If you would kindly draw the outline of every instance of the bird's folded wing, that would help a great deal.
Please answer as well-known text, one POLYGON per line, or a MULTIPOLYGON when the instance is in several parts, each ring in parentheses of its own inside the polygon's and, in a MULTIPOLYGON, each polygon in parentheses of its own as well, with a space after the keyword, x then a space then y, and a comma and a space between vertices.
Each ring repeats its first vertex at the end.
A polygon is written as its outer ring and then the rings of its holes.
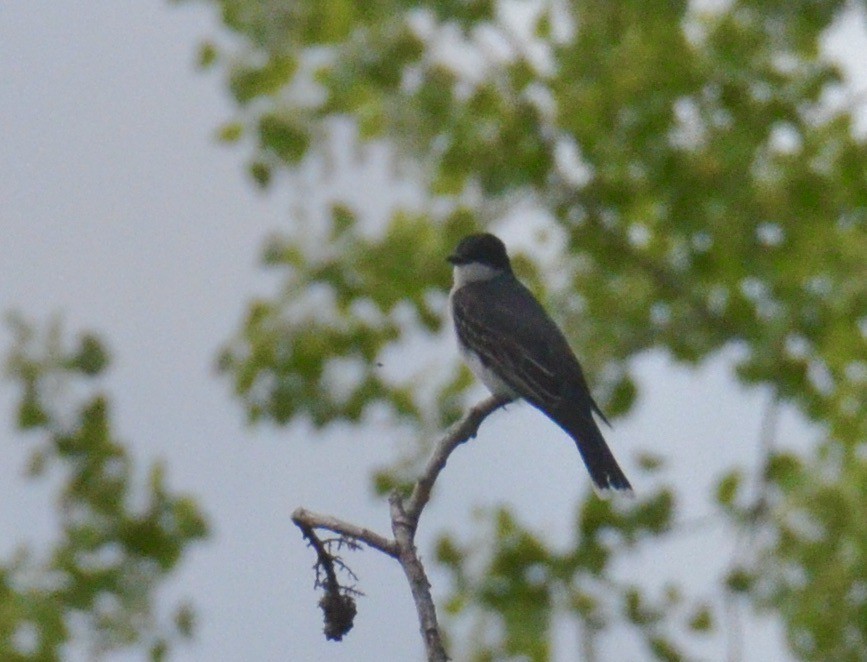
MULTIPOLYGON (((545 347, 540 345, 537 337, 532 337, 533 324, 523 324, 515 314, 522 312, 509 309, 502 301, 494 302, 487 298, 483 289, 469 285, 458 290, 452 298, 453 311, 456 330, 461 342, 477 354, 486 366, 490 368, 514 390, 527 400, 545 408, 556 407, 564 396, 563 372, 552 364, 545 347)), ((551 324, 546 315, 542 322, 551 324)))

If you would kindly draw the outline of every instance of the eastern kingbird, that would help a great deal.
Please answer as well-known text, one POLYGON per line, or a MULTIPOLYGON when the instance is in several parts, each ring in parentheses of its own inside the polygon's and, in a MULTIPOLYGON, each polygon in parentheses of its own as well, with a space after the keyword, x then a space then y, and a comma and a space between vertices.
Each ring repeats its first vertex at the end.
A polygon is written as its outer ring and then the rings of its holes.
POLYGON ((592 398, 580 366, 563 334, 529 290, 514 276, 504 243, 491 233, 468 235, 447 259, 454 266, 450 305, 460 350, 470 368, 494 395, 508 401, 523 398, 549 417, 574 439, 597 491, 619 490, 631 493, 631 486, 607 445, 593 417, 594 410, 607 424, 607 420, 592 398))

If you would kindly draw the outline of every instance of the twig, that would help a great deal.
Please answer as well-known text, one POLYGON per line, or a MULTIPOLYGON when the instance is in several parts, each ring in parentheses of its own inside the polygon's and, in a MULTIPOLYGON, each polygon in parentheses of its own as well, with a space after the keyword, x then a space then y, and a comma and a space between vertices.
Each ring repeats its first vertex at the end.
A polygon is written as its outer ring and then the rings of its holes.
POLYGON ((398 551, 396 543, 373 531, 344 521, 332 516, 315 513, 299 506, 292 514, 291 519, 303 532, 305 528, 314 529, 325 529, 354 540, 361 542, 394 558, 398 558, 398 551))
POLYGON ((327 550, 324 543, 318 537, 313 529, 306 525, 296 522, 305 538, 317 553, 317 567, 321 566, 326 574, 326 578, 324 585, 327 591, 339 591, 340 587, 334 567, 334 557, 327 550))
POLYGON ((351 630, 357 610, 354 597, 359 592, 353 587, 345 587, 338 582, 335 564, 347 571, 354 580, 355 575, 343 565, 342 561, 328 550, 328 542, 320 540, 313 529, 306 524, 296 521, 304 536, 317 553, 316 574, 315 587, 324 589, 324 594, 318 605, 323 611, 325 624, 324 632, 327 639, 339 641, 351 630), (321 572, 325 572, 325 580, 321 581, 321 572))
MULTIPOLYGON (((351 593, 356 591, 339 585, 334 568, 335 564, 343 565, 315 534, 315 530, 324 529, 337 534, 347 541, 360 542, 398 560, 408 580, 418 616, 420 629, 425 645, 428 662, 445 662, 449 659, 444 647, 438 625, 435 607, 430 591, 430 585, 415 546, 414 539, 421 513, 429 501, 435 483, 450 455, 458 446, 474 436, 483 420, 491 413, 509 402, 501 398, 490 397, 471 409, 460 421, 455 424, 435 446, 432 454, 407 500, 395 492, 389 498, 391 520, 394 539, 389 539, 375 532, 329 515, 319 514, 300 507, 293 512, 292 519, 317 553, 317 573, 322 568, 326 575, 325 581, 316 584, 325 588, 326 594, 320 603, 326 614, 326 637, 337 638, 328 634, 337 627, 329 619, 329 609, 337 607, 350 610, 351 593)), ((339 632, 341 637, 351 627, 351 617, 347 627, 339 632)), ((354 601, 351 605, 352 617, 354 613, 354 601)))
POLYGON ((764 516, 768 505, 768 493, 769 487, 768 470, 776 447, 778 424, 780 412, 780 396, 776 389, 771 395, 762 419, 759 440, 759 457, 758 470, 756 474, 756 494, 754 502, 753 511, 756 517, 764 516))
POLYGON ((422 474, 417 481, 411 494, 405 505, 406 514, 415 530, 422 511, 429 500, 433 486, 439 474, 444 467, 450 454, 461 444, 475 436, 482 421, 492 412, 508 403, 508 401, 495 396, 491 396, 474 407, 446 433, 445 437, 437 444, 422 474))

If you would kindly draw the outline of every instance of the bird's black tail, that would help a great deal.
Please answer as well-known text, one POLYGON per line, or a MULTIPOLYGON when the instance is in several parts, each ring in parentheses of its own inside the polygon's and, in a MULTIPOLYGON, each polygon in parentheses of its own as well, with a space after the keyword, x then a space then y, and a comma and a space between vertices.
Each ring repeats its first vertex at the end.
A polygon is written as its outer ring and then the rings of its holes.
POLYGON ((632 494, 632 486, 615 459, 590 412, 585 413, 573 412, 565 416, 557 416, 557 422, 575 441, 582 458, 589 472, 596 491, 604 495, 613 491, 632 494))

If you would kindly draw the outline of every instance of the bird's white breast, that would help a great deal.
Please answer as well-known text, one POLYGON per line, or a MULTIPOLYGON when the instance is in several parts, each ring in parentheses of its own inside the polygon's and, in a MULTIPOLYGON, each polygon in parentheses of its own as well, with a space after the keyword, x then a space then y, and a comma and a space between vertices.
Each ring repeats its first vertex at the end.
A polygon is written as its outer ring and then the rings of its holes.
POLYGON ((466 363, 473 373, 489 390, 494 395, 511 399, 515 399, 520 396, 493 371, 484 364, 478 354, 461 346, 461 353, 466 363))
MULTIPOLYGON (((520 397, 497 374, 485 365, 477 353, 464 346, 458 337, 458 345, 460 352, 466 363, 475 376, 490 390, 493 395, 514 399, 520 397)), ((472 282, 487 280, 499 275, 499 271, 489 266, 476 263, 464 265, 455 265, 453 272, 453 285, 449 297, 449 311, 452 317, 454 316, 454 308, 452 304, 452 299, 456 291, 466 284, 472 282)))

